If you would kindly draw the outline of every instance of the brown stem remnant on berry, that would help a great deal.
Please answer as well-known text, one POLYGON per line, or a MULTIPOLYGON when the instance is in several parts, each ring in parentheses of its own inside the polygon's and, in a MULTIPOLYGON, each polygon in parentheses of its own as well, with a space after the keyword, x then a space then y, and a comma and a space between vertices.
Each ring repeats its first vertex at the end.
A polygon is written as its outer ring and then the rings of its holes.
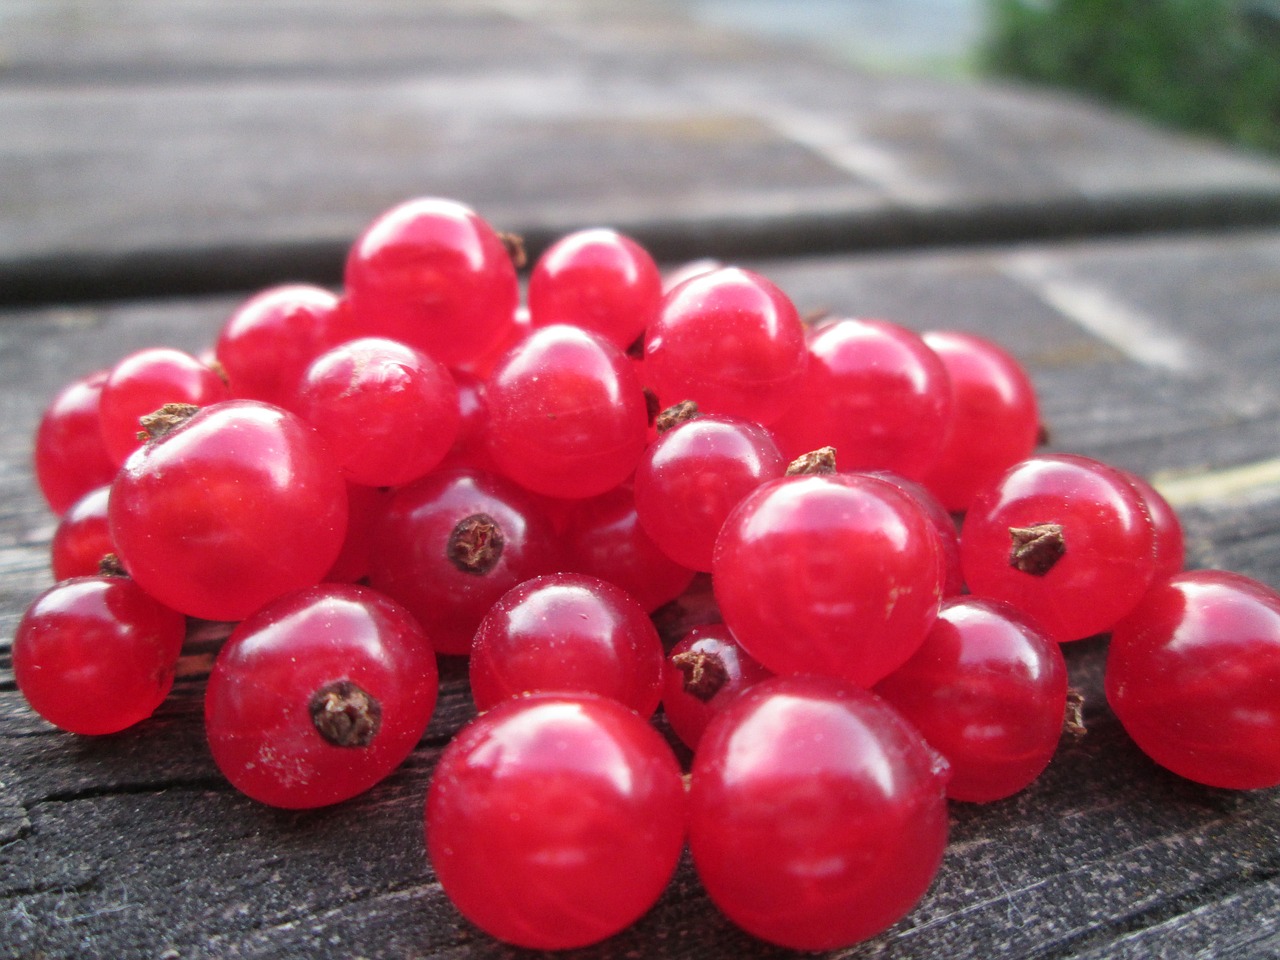
POLYGON ((98 569, 98 575, 106 577, 122 577, 127 578, 129 575, 118 555, 112 552, 103 555, 99 562, 98 569))
POLYGON ((314 725, 322 737, 330 744, 341 747, 366 747, 373 741, 381 725, 381 708, 377 699, 350 680, 344 679, 327 684, 316 691, 309 702, 309 711, 314 725))
POLYGON ((1037 426, 1037 433, 1035 439, 1035 446, 1040 447, 1049 444, 1051 440, 1051 435, 1047 425, 1042 422, 1037 426))
POLYGON ((517 270, 525 268, 527 262, 527 254, 522 235, 511 232, 499 232, 498 236, 503 243, 514 266, 517 270))
POLYGON ((662 410, 655 420, 655 426, 658 433, 662 434, 685 422, 695 419, 701 415, 696 402, 692 400, 683 400, 662 410))
POLYGON ((505 538, 496 520, 487 514, 480 513, 466 517, 455 526, 448 540, 446 552, 448 558, 461 572, 482 575, 490 571, 498 562, 505 544, 505 538))
POLYGON ((148 442, 160 439, 187 422, 198 412, 199 406, 187 403, 167 403, 157 410, 138 419, 143 429, 136 434, 139 441, 148 442))
POLYGON ((1036 576, 1045 576, 1066 552, 1063 526, 1057 523, 1043 522, 1026 527, 1010 527, 1011 548, 1009 556, 1009 565, 1020 571, 1036 576))
POLYGON ((836 473, 836 449, 832 446, 826 446, 802 455, 794 460, 785 470, 785 476, 806 475, 823 475, 836 473))
POLYGON ((709 701, 716 695, 729 679, 727 671, 721 658, 714 653, 694 650, 690 650, 672 657, 671 663, 679 669, 683 677, 683 689, 688 693, 704 703, 709 701))
POLYGON ((1083 716, 1083 710, 1085 699, 1083 692, 1077 688, 1068 688, 1064 717, 1063 732, 1077 739, 1084 736, 1088 732, 1083 716))

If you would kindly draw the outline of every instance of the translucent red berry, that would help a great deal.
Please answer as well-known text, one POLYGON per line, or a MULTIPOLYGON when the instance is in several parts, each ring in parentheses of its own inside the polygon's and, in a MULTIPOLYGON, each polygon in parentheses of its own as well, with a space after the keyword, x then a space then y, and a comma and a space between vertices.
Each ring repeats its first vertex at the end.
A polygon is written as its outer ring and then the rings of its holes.
POLYGON ((663 676, 663 711, 671 728, 686 745, 695 750, 710 719, 743 691, 773 674, 743 651, 724 623, 715 623, 695 627, 673 646, 665 661, 663 676))
POLYGON ((108 505, 110 486, 106 485, 90 491, 74 503, 62 517, 54 533, 50 546, 51 567, 55 580, 64 580, 73 577, 97 575, 104 557, 114 552, 108 525, 108 505))
POLYGON ((101 371, 71 382, 57 394, 44 411, 35 435, 33 457, 36 480, 51 510, 59 516, 81 497, 93 489, 111 482, 118 467, 107 452, 100 425, 99 405, 102 388, 107 378, 107 371, 101 371))

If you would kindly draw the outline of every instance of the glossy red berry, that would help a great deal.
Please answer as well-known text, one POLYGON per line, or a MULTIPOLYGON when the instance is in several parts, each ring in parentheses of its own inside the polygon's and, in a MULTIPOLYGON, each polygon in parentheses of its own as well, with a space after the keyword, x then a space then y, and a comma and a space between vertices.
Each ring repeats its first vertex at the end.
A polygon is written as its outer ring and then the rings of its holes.
POLYGON ((140 419, 169 403, 184 403, 204 406, 228 399, 229 393, 226 383, 210 368, 189 354, 172 348, 149 348, 132 353, 113 366, 103 387, 100 403, 100 417, 105 445, 109 454, 117 464, 123 464, 126 458, 142 444, 140 419))
POLYGON ((216 357, 227 376, 232 397, 258 400, 291 409, 302 373, 313 360, 343 337, 339 298, 330 291, 307 284, 288 284, 263 290, 238 306, 220 330, 215 349, 216 357))
POLYGON ((947 836, 946 763, 895 710, 873 694, 825 677, 799 676, 764 680, 740 695, 710 722, 694 758, 690 799, 690 845, 697 872, 713 902, 734 922, 757 937, 791 949, 813 951, 843 948, 877 934, 904 916, 925 893, 940 865, 947 836))
POLYGON ((723 622, 696 626, 673 646, 664 664, 662 705, 667 721, 680 740, 695 751, 710 719, 744 690, 773 675, 742 650, 723 622))
POLYGON ((52 724, 73 733, 97 735, 116 733, 150 716, 169 693, 186 629, 186 618, 149 597, 133 580, 121 577, 88 576, 66 580, 43 592, 28 608, 14 633, 12 659, 16 683, 32 708, 52 724))
POLYGON ((110 533, 126 569, 146 591, 164 603, 192 616, 223 621, 239 621, 271 599, 320 581, 338 557, 347 528, 347 488, 325 443, 307 423, 280 408, 250 400, 231 400, 202 409, 153 440, 129 458, 112 487, 109 506, 110 533))
POLYGON ((621 350, 599 336, 565 324, 536 328, 500 360, 486 383, 488 450, 500 471, 524 487, 545 495, 563 498, 583 498, 606 492, 630 476, 645 447, 649 417, 639 379, 621 350))
POLYGON ((1280 609, 1280 594, 1270 587, 1239 574, 1210 570, 1184 572, 1152 587, 1134 610, 1114 627, 1106 666, 1105 683, 1108 702, 1135 743, 1157 763, 1190 780, 1227 789, 1256 789, 1280 785, 1280 609))
POLYGON ((53 576, 57 580, 98 574, 102 560, 114 551, 108 524, 108 504, 110 485, 93 489, 75 502, 62 517, 54 533, 50 547, 50 557, 53 576))
POLYGON ((346 261, 345 284, 355 329, 362 335, 386 337, 404 342, 451 366, 464 364, 482 355, 499 341, 512 321, 519 295, 515 269, 504 243, 491 226, 468 207, 444 198, 422 198, 402 203, 378 217, 355 242, 346 261))
POLYGON ((742 501, 725 522, 716 544, 713 571, 714 592, 728 626, 745 651, 777 674, 820 673, 868 687, 905 662, 920 645, 938 612, 943 570, 936 531, 913 500, 889 484, 868 475, 828 474, 791 476, 764 483, 742 501))
POLYGON ((1039 412, 1033 385, 1024 368, 1011 355, 989 340, 957 331, 936 331, 923 334, 923 342, 939 357, 948 375, 951 394, 950 411, 941 452, 921 480, 951 512, 965 512, 978 492, 994 483, 1013 464, 1033 454, 1040 429, 1039 412))
POLYGON ((348 518, 346 534, 339 555, 323 578, 327 582, 339 582, 352 583, 363 580, 369 573, 373 543, 374 530, 388 504, 391 494, 390 490, 347 482, 346 487, 347 492, 348 518))
POLYGON ((804 327, 793 304, 779 288, 762 276, 739 268, 723 268, 696 275, 670 291, 664 298, 660 314, 647 333, 644 358, 645 377, 664 406, 691 399, 705 412, 732 415, 767 425, 777 420, 796 398, 796 389, 805 370, 806 354, 804 327))
POLYGON ((1142 500, 1152 524, 1155 538, 1155 567, 1153 575, 1153 583, 1169 578, 1183 571, 1185 563, 1185 537, 1180 519, 1171 504, 1149 481, 1137 473, 1122 471, 1127 480, 1134 486, 1142 500))
POLYGON ((448 369, 419 350, 385 338, 368 337, 345 342, 321 354, 307 368, 300 381, 294 409, 325 438, 347 480, 371 486, 398 486, 420 477, 439 465, 455 441, 460 423, 458 391, 448 369))
POLYGON ((634 488, 637 516, 651 538, 669 556, 685 567, 701 571, 711 571, 714 542, 728 514, 746 494, 763 482, 781 477, 788 466, 768 430, 752 422, 715 414, 695 417, 666 430, 646 450, 635 473, 634 488))
POLYGON ((491 606, 507 591, 525 580, 557 570, 560 560, 552 526, 537 502, 524 491, 499 476, 461 469, 435 472, 395 491, 374 531, 369 574, 370 584, 404 605, 420 620, 438 653, 468 654, 477 627, 491 606))
POLYGON ((578 231, 559 239, 540 257, 529 276, 528 303, 533 326, 569 323, 603 336, 625 351, 656 318, 662 297, 662 280, 652 257, 640 244, 615 230, 601 228, 578 231))
POLYGON ((504 594, 486 614, 475 634, 468 671, 476 708, 483 712, 501 701, 533 692, 585 692, 616 699, 645 718, 652 714, 660 701, 663 658, 663 649, 655 627, 640 604, 620 588, 591 576, 559 572, 528 580, 504 594))
POLYGON ((1067 672, 1060 646, 1042 632, 1030 619, 1005 603, 971 597, 961 597, 946 601, 920 649, 903 665, 875 686, 874 690, 896 707, 949 762, 952 775, 947 787, 949 798, 986 803, 1017 793, 1036 779, 1052 759, 1061 735, 1067 699, 1067 672))
POLYGON ((842 470, 888 470, 918 481, 939 457, 951 409, 951 394, 945 366, 917 334, 896 324, 870 319, 840 319, 816 329, 809 337, 807 369, 793 396, 794 403, 773 429, 784 454, 791 458, 828 445, 836 447, 842 470))
POLYGON ((222 648, 210 674, 205 701, 206 732, 215 762, 232 784, 252 798, 277 807, 301 809, 333 804, 360 794, 382 780, 403 762, 425 732, 437 699, 438 680, 435 656, 428 640, 409 612, 369 588, 353 585, 325 584, 278 598, 238 625, 222 648))
POLYGON ((1029 615, 1059 642, 1076 640, 1107 630, 1134 606, 1153 579, 1155 542, 1152 524, 1141 497, 1121 473, 1097 461, 1076 455, 1058 454, 1028 458, 1007 471, 998 483, 979 494, 966 516, 961 535, 961 554, 966 583, 974 594, 1008 602, 1029 615))
POLYGON ((870 475, 889 483, 911 498, 930 521, 938 535, 939 543, 944 570, 943 577, 943 597, 957 596, 965 592, 960 552, 959 531, 952 516, 922 483, 910 480, 888 471, 871 471, 870 475))
POLYGON ((71 382, 57 394, 44 411, 35 435, 33 456, 35 475, 42 494, 53 512, 60 516, 75 502, 94 488, 110 483, 119 467, 107 452, 100 425, 99 404, 102 389, 109 371, 101 371, 71 382))
POLYGON ((672 876, 685 839, 686 812, 681 773, 669 746, 645 720, 615 701, 587 695, 539 694, 503 702, 465 727, 442 752, 428 793, 425 814, 428 855, 442 889, 466 918, 492 936, 521 947, 546 950, 584 946, 605 939, 630 925, 654 904, 672 876))

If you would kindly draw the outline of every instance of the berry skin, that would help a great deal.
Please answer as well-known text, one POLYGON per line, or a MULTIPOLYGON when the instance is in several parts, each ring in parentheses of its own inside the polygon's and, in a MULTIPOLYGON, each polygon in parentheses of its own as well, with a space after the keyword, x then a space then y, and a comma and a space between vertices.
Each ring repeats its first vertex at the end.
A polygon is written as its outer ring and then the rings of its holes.
POLYGON ((792 403, 806 363, 805 330, 793 304, 781 290, 761 275, 737 268, 721 268, 695 276, 671 290, 664 298, 660 314, 645 336, 644 375, 664 406, 691 399, 706 413, 722 413, 770 426, 792 403))
POLYGON ((153 413, 167 403, 187 403, 202 407, 229 398, 228 386, 212 369, 186 352, 169 348, 151 348, 138 351, 124 358, 113 367, 103 387, 100 402, 100 422, 107 451, 117 465, 123 464, 129 455, 140 447, 140 418, 153 413))
POLYGON ((538 327, 556 323, 570 324, 603 336, 625 351, 656 318, 662 297, 662 279, 651 256, 639 243, 611 229, 590 229, 576 232, 558 240, 539 259, 529 277, 528 301, 532 324, 538 327))
POLYGON ((943 581, 943 597, 953 597, 964 593, 964 583, 960 552, 959 533, 954 519, 930 491, 922 484, 886 471, 872 471, 870 475, 889 483, 913 499, 933 525, 938 534, 944 568, 943 581))
POLYGON ((237 308, 221 329, 215 348, 216 357, 226 374, 233 397, 258 400, 289 408, 294 401, 301 376, 311 362, 342 337, 339 327, 343 319, 342 302, 332 292, 306 284, 290 284, 270 288, 256 294, 237 308))
POLYGON ((347 492, 338 468, 322 439, 300 418, 273 406, 250 400, 232 400, 206 407, 130 456, 113 485, 108 510, 111 537, 127 570, 150 595, 179 611, 208 620, 239 621, 273 598, 320 581, 339 555, 347 528, 347 492))
POLYGON ((1091 458, 1065 454, 1030 457, 1009 469, 997 484, 978 494, 966 516, 961 535, 961 558, 966 582, 973 594, 1007 602, 1026 613, 1058 642, 1078 640, 1107 630, 1136 604, 1153 579, 1155 542, 1151 520, 1140 495, 1122 473, 1091 458))
POLYGON ((110 536, 108 520, 108 504, 110 484, 94 489, 75 502, 63 516, 56 529, 50 547, 51 567, 55 580, 98 575, 102 559, 115 551, 110 536))
POLYGON ((301 379, 294 409, 326 439, 348 481, 373 486, 400 486, 426 474, 443 460, 457 436, 460 420, 458 391, 446 367, 420 351, 389 339, 369 337, 345 342, 322 354, 307 368, 301 379))
POLYGON ((715 591, 725 622, 744 649, 764 666, 777 674, 816 673, 839 677, 861 686, 870 686, 906 661, 922 642, 939 608, 943 570, 937 533, 914 500, 884 481, 867 475, 821 474, 790 476, 765 483, 748 495, 728 517, 717 540, 712 574, 715 591))
POLYGON ((941 863, 948 827, 945 797, 946 763, 887 703, 872 694, 825 677, 795 676, 763 680, 734 699, 707 727, 694 758, 690 796, 690 846, 697 872, 713 902, 734 922, 753 935, 788 949, 815 951, 845 947, 877 934, 905 915, 926 891, 941 863))
POLYGON ((364 792, 396 769, 422 737, 434 709, 438 688, 437 666, 429 640, 406 610, 367 587, 326 584, 278 598, 238 625, 221 649, 209 677, 205 703, 206 730, 215 762, 235 787, 256 800, 277 807, 304 809, 336 803, 364 792))
POLYGON ((629 360, 617 347, 599 336, 571 326, 560 324, 535 329, 500 360, 486 383, 488 450, 500 472, 528 489, 555 498, 584 498, 606 492, 630 477, 644 449, 647 437, 648 417, 643 391, 629 360))
POLYGON ((346 290, 357 335, 387 337, 408 344, 450 366, 464 365, 494 347, 509 327, 520 296, 515 269, 504 243, 493 228, 468 207, 450 200, 430 197, 407 201, 382 214, 361 235, 350 250, 345 267, 346 290))
POLYGON ((947 372, 952 396, 949 419, 939 457, 921 479, 950 512, 966 511, 978 492, 994 483, 1006 469, 1034 452, 1040 427, 1039 412, 1033 385, 1023 367, 1000 347, 983 338, 954 331, 935 331, 922 334, 923 341, 941 361, 947 372))
POLYGON ((814 330, 808 340, 808 364, 789 411, 773 427, 782 452, 791 459, 825 446, 835 446, 843 470, 888 470, 917 481, 939 457, 951 408, 951 390, 944 364, 916 333, 886 321, 863 319, 840 319, 814 330))
POLYGON ((1155 538, 1155 567, 1153 575, 1153 583, 1169 578, 1183 571, 1185 562, 1185 538, 1181 522, 1174 509, 1160 492, 1148 481, 1137 473, 1121 471, 1141 497, 1153 527, 1155 538))
POLYGON ((697 571, 711 571, 714 542, 726 517, 742 498, 763 482, 781 477, 787 464, 768 430, 752 422, 721 415, 707 415, 685 421, 661 434, 646 450, 636 470, 634 485, 637 516, 648 534, 666 554, 681 565, 697 571))
POLYGON ((1105 673, 1106 699, 1131 737, 1148 756, 1174 773, 1203 784, 1230 789, 1258 789, 1280 785, 1280 617, 1280 593, 1241 574, 1206 570, 1183 573, 1155 585, 1113 631, 1105 673))
POLYGON ((553 529, 539 504, 527 493, 499 476, 461 469, 434 472, 395 492, 374 530, 369 573, 370 584, 407 607, 422 624, 438 653, 469 654, 475 632, 487 611, 507 590, 528 579, 554 571, 560 562, 553 529))
POLYGON ((906 663, 875 686, 875 692, 894 705, 949 762, 952 774, 947 789, 949 798, 986 803, 1014 794, 1033 782, 1052 759, 1060 738, 1067 698, 1067 672, 1061 649, 1028 618, 1005 603, 963 596, 945 602, 922 646, 906 663))
POLYGON ((660 701, 663 663, 662 645, 652 621, 639 603, 616 586, 581 574, 557 573, 528 580, 504 594, 485 616, 474 636, 469 667, 471 688, 476 708, 482 712, 504 700, 533 692, 586 692, 616 699, 645 718, 653 713, 660 701))
POLYGON ((686 805, 680 770, 669 746, 645 720, 615 701, 590 695, 536 694, 501 703, 466 726, 442 752, 428 792, 425 814, 428 855, 445 893, 467 919, 494 937, 520 947, 547 950, 584 946, 603 940, 630 925, 655 903, 674 872, 685 837, 686 805))
POLYGON ((664 713, 673 731, 690 748, 696 750, 706 726, 714 716, 744 690, 773 675, 742 650, 723 623, 696 626, 673 646, 664 664, 662 701, 664 713))
POLYGON ((26 611, 13 637, 12 660, 16 682, 33 710, 54 725, 76 734, 97 735, 116 733, 150 716, 169 693, 186 630, 186 618, 149 597, 133 580, 121 577, 88 576, 62 581, 39 595, 26 611))
POLYGON ((111 482, 118 468, 107 452, 101 429, 99 412, 101 392, 109 371, 100 371, 70 383, 57 394, 44 411, 35 435, 33 465, 40 490, 53 513, 60 516, 74 503, 94 488, 111 482))

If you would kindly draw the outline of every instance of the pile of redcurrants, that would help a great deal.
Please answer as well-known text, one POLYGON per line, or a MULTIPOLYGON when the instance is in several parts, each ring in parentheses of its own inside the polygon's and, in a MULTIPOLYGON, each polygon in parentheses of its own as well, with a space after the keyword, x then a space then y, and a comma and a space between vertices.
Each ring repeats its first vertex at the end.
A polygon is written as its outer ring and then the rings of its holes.
POLYGON ((611 229, 564 236, 532 265, 522 303, 518 245, 458 202, 431 198, 402 203, 373 222, 349 251, 343 296, 300 284, 266 289, 234 311, 207 357, 147 348, 65 388, 45 411, 34 445, 37 480, 60 521, 51 548, 56 583, 29 607, 12 641, 15 678, 34 711, 75 734, 111 734, 148 717, 168 694, 190 618, 235 623, 208 676, 204 717, 213 760, 237 789, 266 804, 303 809, 348 800, 390 774, 418 744, 436 705, 438 654, 466 654, 477 715, 441 753, 426 800, 426 843, 434 873, 462 914, 495 937, 528 948, 567 948, 600 941, 638 919, 663 892, 686 842, 711 900, 746 931, 787 948, 830 950, 877 934, 908 912, 933 881, 947 838, 947 798, 986 803, 1023 790, 1049 763, 1071 710, 1061 644, 1110 632, 1106 698, 1133 739, 1161 765, 1201 783, 1244 790, 1280 784, 1280 594, 1232 572, 1184 571, 1183 532, 1170 505, 1142 478, 1083 456, 1036 453, 1041 422, 1027 373, 995 343, 961 332, 916 333, 883 320, 802 317, 780 288, 752 271, 698 261, 664 277, 643 247, 611 229), (650 614, 683 594, 697 575, 709 573, 716 606, 666 651, 650 614), (659 709, 694 757, 687 775, 650 718, 659 709))

